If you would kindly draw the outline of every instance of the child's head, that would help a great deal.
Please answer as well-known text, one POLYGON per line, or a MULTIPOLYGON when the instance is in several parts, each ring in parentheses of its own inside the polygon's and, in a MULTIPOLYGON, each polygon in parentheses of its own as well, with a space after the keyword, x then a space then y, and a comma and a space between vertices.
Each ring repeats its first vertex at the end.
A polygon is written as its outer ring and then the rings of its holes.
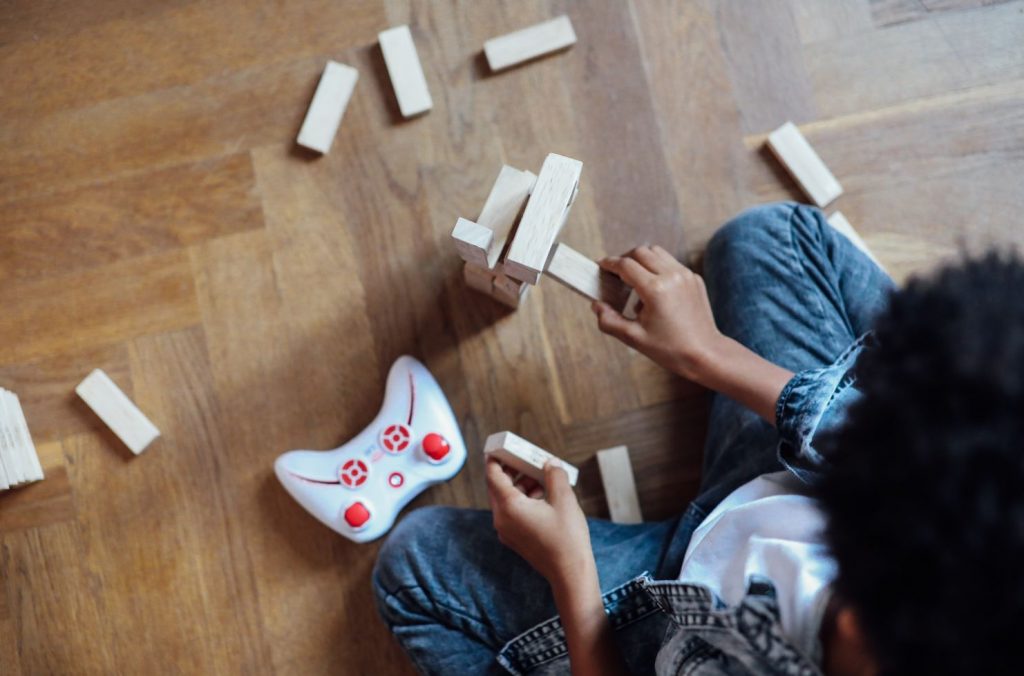
POLYGON ((1024 609, 1024 265, 1018 257, 991 254, 941 270, 932 278, 914 281, 893 295, 891 304, 876 323, 875 344, 865 350, 857 366, 858 386, 865 396, 850 409, 847 424, 823 446, 833 465, 820 487, 819 497, 828 519, 827 541, 840 567, 835 592, 853 609, 874 657, 886 673, 1002 673, 1024 663, 1024 639, 1019 637, 1024 609))

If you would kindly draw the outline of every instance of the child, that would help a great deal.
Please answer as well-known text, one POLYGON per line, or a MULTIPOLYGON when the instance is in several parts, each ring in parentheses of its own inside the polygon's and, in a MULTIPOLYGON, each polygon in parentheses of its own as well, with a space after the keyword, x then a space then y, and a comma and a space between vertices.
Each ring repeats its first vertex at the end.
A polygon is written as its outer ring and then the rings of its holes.
POLYGON ((828 224, 819 210, 790 203, 750 209, 723 227, 708 244, 703 281, 659 247, 642 247, 601 264, 635 288, 643 301, 637 321, 627 320, 606 305, 594 304, 599 327, 677 374, 714 390, 700 492, 684 514, 667 521, 626 526, 584 517, 561 469, 548 464, 544 485, 511 476, 494 460, 486 466, 492 512, 434 507, 409 513, 382 548, 373 578, 383 616, 417 667, 427 674, 624 674, 628 673, 753 674, 996 673, 1022 661, 1012 637, 1024 596, 1018 579, 1024 557, 1024 469, 1018 447, 1024 431, 1024 265, 990 256, 895 293, 887 275, 828 224))

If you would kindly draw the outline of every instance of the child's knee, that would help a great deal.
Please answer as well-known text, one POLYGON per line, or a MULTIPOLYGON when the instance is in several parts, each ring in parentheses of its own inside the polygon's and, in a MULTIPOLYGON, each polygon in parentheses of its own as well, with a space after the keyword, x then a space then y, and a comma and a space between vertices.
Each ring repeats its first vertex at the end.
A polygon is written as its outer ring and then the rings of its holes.
POLYGON ((721 269, 727 269, 748 264, 767 252, 790 246, 793 240, 793 229, 812 225, 816 220, 812 214, 816 210, 812 207, 791 202, 777 202, 753 207, 742 212, 720 228, 709 242, 705 257, 706 265, 721 269))
POLYGON ((409 512, 394 526, 380 550, 371 575, 372 584, 379 611, 390 627, 406 623, 409 617, 420 617, 424 611, 421 603, 414 600, 425 594, 429 595, 437 584, 435 567, 444 564, 448 541, 454 536, 452 532, 457 525, 459 509, 427 505, 409 512))
POLYGON ((426 543, 432 531, 436 529, 438 513, 445 510, 435 506, 428 506, 411 511, 395 524, 378 553, 372 576, 374 588, 379 598, 384 598, 397 589, 414 584, 418 567, 416 559, 425 554, 426 543))

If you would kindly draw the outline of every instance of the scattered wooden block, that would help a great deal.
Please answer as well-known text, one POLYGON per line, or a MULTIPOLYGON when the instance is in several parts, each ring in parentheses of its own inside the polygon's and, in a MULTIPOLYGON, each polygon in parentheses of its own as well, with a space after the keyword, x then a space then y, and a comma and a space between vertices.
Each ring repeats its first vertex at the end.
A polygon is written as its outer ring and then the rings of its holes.
POLYGON ((424 74, 409 27, 404 24, 379 33, 379 43, 402 115, 407 118, 428 111, 432 108, 432 101, 424 74))
POLYGON ((527 283, 536 284, 546 266, 567 216, 578 186, 582 162, 556 154, 549 154, 544 163, 503 262, 505 273, 527 283))
POLYGON ((38 481, 44 478, 43 470, 38 457, 24 413, 17 396, 13 392, 6 391, 2 392, 6 398, 7 415, 14 442, 20 450, 20 459, 22 467, 22 473, 27 481, 38 481))
POLYGON ((605 302, 618 311, 623 312, 632 291, 620 278, 600 268, 597 263, 563 243, 558 243, 546 270, 547 274, 568 288, 591 300, 605 302))
POLYGON ((19 399, 14 393, 0 389, 0 491, 26 483, 42 480, 44 475, 19 399))
POLYGON ((451 234, 455 247, 462 259, 468 263, 484 268, 488 268, 488 252, 494 239, 494 232, 489 228, 464 218, 459 218, 451 234))
POLYGON ((627 319, 633 320, 637 319, 638 308, 641 300, 639 295, 635 289, 631 289, 629 296, 622 311, 622 315, 627 319))
POLYGON ((636 486, 627 446, 619 446, 597 452, 597 460, 611 519, 614 523, 629 524, 642 523, 642 518, 636 486))
POLYGON ((867 255, 882 271, 886 269, 870 250, 867 245, 840 211, 837 211, 827 217, 828 223, 835 229, 847 237, 853 244, 867 255))
POLYGON ((570 485, 575 486, 578 479, 578 469, 537 446, 510 432, 506 431, 493 434, 488 437, 485 443, 484 453, 496 458, 509 467, 540 482, 544 480, 544 465, 549 460, 554 460, 560 463, 567 473, 570 485))
POLYGON ((495 274, 486 268, 466 262, 463 267, 463 277, 467 286, 477 291, 492 296, 495 274))
POLYGON ((352 67, 328 60, 313 97, 297 139, 299 145, 324 154, 328 153, 358 78, 358 71, 352 67))
POLYGON ((767 142, 770 149, 797 181, 805 192, 817 206, 824 207, 843 193, 842 187, 797 127, 790 121, 769 134, 767 142))
POLYGON ((5 402, 0 397, 0 489, 5 490, 22 482, 17 456, 13 445, 8 439, 6 432, 5 402))
POLYGON ((504 164, 486 200, 477 222, 481 226, 489 228, 493 233, 493 238, 487 252, 487 260, 486 267, 494 269, 497 265, 509 239, 522 209, 528 198, 537 178, 532 172, 519 170, 504 164))
POLYGON ((76 388, 77 394, 133 453, 137 455, 161 434, 151 422, 102 370, 95 368, 76 388))
POLYGON ((576 43, 576 36, 571 22, 568 16, 565 15, 486 41, 484 45, 484 51, 491 71, 498 71, 571 46, 576 43))

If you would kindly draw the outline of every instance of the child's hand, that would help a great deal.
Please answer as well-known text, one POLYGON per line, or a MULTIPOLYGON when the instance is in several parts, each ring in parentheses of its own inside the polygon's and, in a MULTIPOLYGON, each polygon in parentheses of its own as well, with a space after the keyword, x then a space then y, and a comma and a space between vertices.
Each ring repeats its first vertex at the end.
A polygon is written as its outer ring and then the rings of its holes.
POLYGON ((600 261, 601 267, 617 275, 636 290, 641 300, 637 320, 628 320, 606 303, 596 302, 591 306, 597 316, 600 330, 619 339, 668 369, 688 379, 700 382, 703 369, 723 340, 715 324, 703 280, 659 246, 641 246, 621 257, 610 257, 600 261))
POLYGON ((489 458, 487 462, 487 479, 495 529, 501 542, 519 554, 554 586, 565 584, 576 572, 593 563, 588 527, 584 516, 563 469, 550 462, 545 467, 546 496, 544 487, 528 477, 515 481, 497 459, 489 458))

